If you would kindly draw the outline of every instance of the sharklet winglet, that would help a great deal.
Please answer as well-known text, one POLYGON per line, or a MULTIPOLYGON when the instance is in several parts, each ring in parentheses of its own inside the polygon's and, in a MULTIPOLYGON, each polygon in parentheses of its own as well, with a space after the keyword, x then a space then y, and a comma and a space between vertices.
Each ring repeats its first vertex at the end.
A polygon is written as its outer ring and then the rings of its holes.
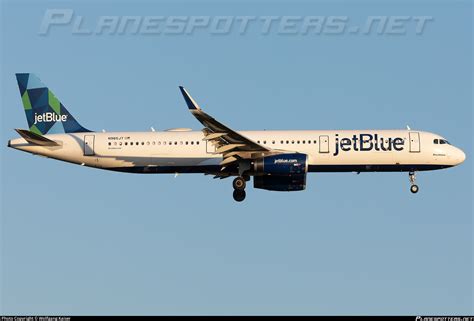
POLYGON ((179 88, 184 98, 187 105, 190 110, 201 110, 201 108, 199 106, 189 94, 183 86, 179 86, 179 88))

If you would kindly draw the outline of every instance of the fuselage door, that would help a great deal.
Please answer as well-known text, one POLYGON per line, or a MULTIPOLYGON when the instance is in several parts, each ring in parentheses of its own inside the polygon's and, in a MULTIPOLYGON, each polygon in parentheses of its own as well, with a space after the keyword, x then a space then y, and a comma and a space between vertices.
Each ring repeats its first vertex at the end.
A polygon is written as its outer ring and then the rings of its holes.
POLYGON ((91 156, 95 155, 94 148, 95 135, 85 135, 84 138, 84 156, 91 156))
POLYGON ((329 136, 327 135, 320 135, 319 138, 319 153, 329 153, 329 136))
POLYGON ((410 148, 410 152, 417 153, 421 152, 420 151, 420 136, 419 132, 409 132, 410 148))

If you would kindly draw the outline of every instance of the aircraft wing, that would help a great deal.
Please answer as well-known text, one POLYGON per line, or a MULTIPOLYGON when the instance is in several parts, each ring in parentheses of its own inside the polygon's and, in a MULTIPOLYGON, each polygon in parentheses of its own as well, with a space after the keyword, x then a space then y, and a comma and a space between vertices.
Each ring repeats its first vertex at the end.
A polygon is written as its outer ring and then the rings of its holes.
POLYGON ((241 158, 253 158, 256 154, 260 156, 273 153, 271 150, 259 144, 231 129, 203 111, 189 94, 184 87, 180 86, 180 90, 190 111, 204 126, 203 133, 204 131, 206 141, 211 141, 216 147, 215 154, 222 154, 224 159, 220 164, 224 166, 232 163, 241 158))

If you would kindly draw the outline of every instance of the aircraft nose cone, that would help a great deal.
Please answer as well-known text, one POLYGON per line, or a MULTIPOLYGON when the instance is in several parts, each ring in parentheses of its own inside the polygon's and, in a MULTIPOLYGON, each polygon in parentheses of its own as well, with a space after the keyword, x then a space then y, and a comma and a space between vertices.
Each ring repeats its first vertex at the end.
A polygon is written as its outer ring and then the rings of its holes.
POLYGON ((465 153, 460 149, 458 149, 456 153, 456 160, 458 163, 459 164, 463 163, 465 161, 466 157, 465 153))

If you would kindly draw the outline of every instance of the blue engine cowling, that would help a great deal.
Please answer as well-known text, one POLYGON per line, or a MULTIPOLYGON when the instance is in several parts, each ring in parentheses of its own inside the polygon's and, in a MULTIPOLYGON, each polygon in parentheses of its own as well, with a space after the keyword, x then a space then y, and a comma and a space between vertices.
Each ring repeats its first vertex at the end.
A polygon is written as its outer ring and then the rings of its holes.
POLYGON ((269 156, 256 160, 254 164, 254 170, 256 175, 254 177, 254 188, 276 191, 297 191, 304 190, 306 186, 307 160, 307 154, 292 153, 290 154, 282 154, 269 156))

